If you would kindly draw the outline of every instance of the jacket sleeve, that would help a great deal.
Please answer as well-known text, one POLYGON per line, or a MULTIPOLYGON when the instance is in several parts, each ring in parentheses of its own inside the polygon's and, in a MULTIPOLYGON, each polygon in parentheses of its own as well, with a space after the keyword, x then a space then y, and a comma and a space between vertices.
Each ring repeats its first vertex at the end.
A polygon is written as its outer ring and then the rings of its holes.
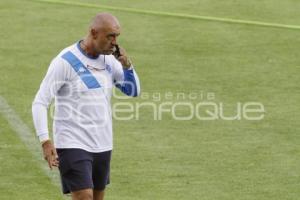
POLYGON ((135 97, 140 95, 140 82, 137 74, 135 70, 132 65, 129 69, 123 69, 123 68, 120 62, 116 60, 114 65, 113 72, 113 77, 115 86, 121 90, 126 95, 135 97))
POLYGON ((47 115, 48 117, 48 108, 51 102, 56 94, 62 86, 67 80, 68 68, 67 70, 66 64, 60 57, 56 57, 51 63, 49 67, 46 75, 43 80, 37 93, 32 104, 32 110, 33 120, 36 131, 37 136, 38 136, 40 141, 43 141, 49 139, 48 122, 47 115))

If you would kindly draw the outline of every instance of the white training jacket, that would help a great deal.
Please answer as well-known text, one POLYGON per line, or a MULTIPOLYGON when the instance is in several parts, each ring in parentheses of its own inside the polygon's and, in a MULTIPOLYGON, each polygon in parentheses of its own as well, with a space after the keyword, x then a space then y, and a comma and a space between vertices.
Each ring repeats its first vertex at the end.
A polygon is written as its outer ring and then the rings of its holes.
POLYGON ((35 129, 40 141, 49 139, 47 112, 50 104, 53 98, 55 99, 55 105, 53 129, 54 144, 56 148, 79 148, 91 152, 102 152, 112 150, 113 146, 111 99, 113 86, 115 86, 128 96, 138 96, 140 92, 140 85, 138 77, 132 66, 130 69, 124 69, 119 61, 112 55, 100 55, 96 58, 92 58, 85 54, 80 47, 79 42, 71 46, 66 48, 53 59, 36 95, 32 105, 32 112, 35 129))

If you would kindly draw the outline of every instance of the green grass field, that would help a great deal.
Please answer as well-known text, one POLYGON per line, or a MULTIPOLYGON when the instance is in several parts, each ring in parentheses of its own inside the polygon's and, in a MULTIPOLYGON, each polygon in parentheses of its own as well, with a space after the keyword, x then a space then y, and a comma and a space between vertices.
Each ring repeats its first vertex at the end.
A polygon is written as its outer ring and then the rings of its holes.
MULTIPOLYGON (((298 200, 300 195, 300 85, 300 29, 276 28, 251 25, 142 14, 115 10, 111 12, 118 17, 122 25, 122 34, 118 41, 124 46, 134 62, 142 84, 142 91, 149 94, 170 92, 175 93, 215 93, 215 103, 223 102, 226 115, 233 115, 236 103, 259 102, 264 105, 265 115, 263 120, 251 121, 245 119, 229 121, 221 120, 206 121, 195 118, 185 121, 175 121, 169 113, 163 113, 163 120, 154 120, 150 107, 141 109, 139 120, 124 121, 114 120, 114 150, 112 163, 111 182, 106 194, 106 200, 171 200, 175 199, 194 200, 298 200)), ((0 94, 9 104, 32 131, 32 137, 35 137, 31 115, 31 103, 51 60, 59 51, 82 38, 85 34, 89 20, 102 9, 67 5, 43 3, 31 0, 0 0, 0 94)), ((162 1, 114 0, 73 0, 73 2, 81 2, 156 11, 160 11, 274 23, 300 25, 300 2, 296 0, 229 0, 225 1, 209 0, 170 0, 162 1)), ((4 116, 0 114, 0 200, 18 199, 27 200, 56 200, 63 199, 58 186, 53 184, 41 168, 40 163, 31 153, 11 127, 4 116)), ((131 102, 153 102, 159 104, 167 100, 140 99, 121 100, 131 102)), ((183 116, 187 115, 187 109, 177 109, 177 114, 183 116)), ((195 104, 204 99, 185 100, 195 104)), ((183 101, 182 99, 172 99, 173 103, 183 101)))

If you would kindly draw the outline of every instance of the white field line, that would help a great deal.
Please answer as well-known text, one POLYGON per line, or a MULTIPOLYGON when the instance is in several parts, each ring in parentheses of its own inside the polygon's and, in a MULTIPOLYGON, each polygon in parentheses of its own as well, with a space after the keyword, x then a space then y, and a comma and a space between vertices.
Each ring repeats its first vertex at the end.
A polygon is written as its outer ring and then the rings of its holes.
POLYGON ((279 23, 275 23, 259 21, 247 20, 240 19, 226 18, 210 16, 200 15, 196 15, 181 13, 166 12, 149 10, 131 8, 127 7, 122 7, 110 6, 99 4, 95 4, 80 2, 65 1, 59 0, 31 0, 33 1, 45 3, 59 4, 64 5, 77 6, 89 8, 93 8, 116 11, 121 11, 134 13, 141 14, 153 15, 169 17, 185 18, 189 19, 200 20, 214 21, 218 22, 229 23, 238 24, 249 25, 278 28, 289 29, 300 30, 300 25, 283 24, 279 23))
MULTIPOLYGON (((50 179, 53 184, 58 187, 60 187, 60 179, 59 174, 57 169, 53 170, 50 170, 47 163, 46 162, 43 158, 40 144, 38 140, 27 125, 26 125, 13 109, 11 108, 5 99, 1 96, 0 97, 0 114, 6 119, 10 126, 11 127, 26 146, 30 152, 37 161, 44 172, 50 179)), ((62 199, 67 197, 64 197, 62 194, 62 199)))

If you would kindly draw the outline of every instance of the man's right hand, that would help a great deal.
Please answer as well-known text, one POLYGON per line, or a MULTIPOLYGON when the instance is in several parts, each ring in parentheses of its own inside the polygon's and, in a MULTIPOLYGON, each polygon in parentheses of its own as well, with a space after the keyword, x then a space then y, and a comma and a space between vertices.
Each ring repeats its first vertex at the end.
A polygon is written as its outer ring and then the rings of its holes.
POLYGON ((43 150, 44 158, 48 163, 50 169, 52 170, 53 167, 58 167, 59 165, 57 153, 55 149, 53 144, 52 144, 51 140, 46 140, 48 141, 43 142, 42 146, 43 150))

